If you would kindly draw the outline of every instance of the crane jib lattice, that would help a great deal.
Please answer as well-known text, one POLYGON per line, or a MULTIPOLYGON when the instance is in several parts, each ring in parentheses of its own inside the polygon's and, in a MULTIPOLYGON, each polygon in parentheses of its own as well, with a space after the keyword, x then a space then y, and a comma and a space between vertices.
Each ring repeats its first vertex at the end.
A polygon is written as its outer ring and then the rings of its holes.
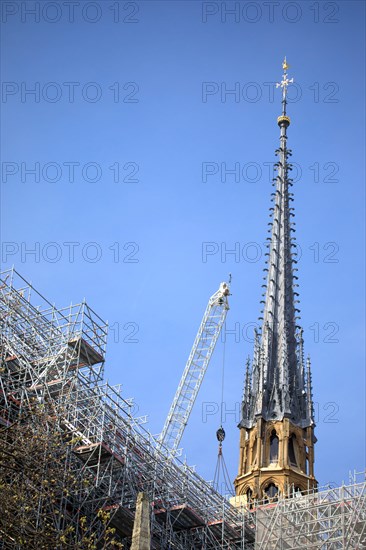
POLYGON ((229 308, 228 299, 229 293, 229 285, 223 282, 215 293, 210 298, 190 354, 164 426, 159 438, 159 442, 173 454, 176 452, 189 418, 191 412, 218 338, 226 318, 226 315, 229 308))

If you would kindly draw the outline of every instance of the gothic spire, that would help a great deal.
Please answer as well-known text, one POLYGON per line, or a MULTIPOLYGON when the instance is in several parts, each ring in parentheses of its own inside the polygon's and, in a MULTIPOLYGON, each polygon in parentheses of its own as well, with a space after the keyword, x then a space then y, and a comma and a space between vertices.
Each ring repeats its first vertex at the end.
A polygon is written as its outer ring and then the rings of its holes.
POLYGON ((261 332, 256 338, 252 369, 251 387, 246 388, 243 403, 243 414, 240 426, 248 428, 252 427, 259 416, 267 420, 281 420, 286 416, 299 426, 306 427, 312 425, 312 399, 308 371, 305 381, 305 375, 302 330, 297 324, 298 317, 296 283, 296 253, 291 249, 295 246, 294 223, 290 220, 294 215, 294 209, 289 205, 293 195, 288 191, 293 182, 289 174, 292 168, 288 158, 293 154, 287 146, 287 130, 291 121, 287 113, 287 88, 293 82, 293 78, 289 79, 287 72, 289 67, 285 58, 283 65, 283 78, 276 86, 282 88, 282 113, 277 120, 280 130, 280 146, 275 152, 279 160, 274 165, 277 175, 273 181, 276 192, 272 194, 274 202, 268 246, 268 261, 266 269, 266 278, 264 306, 261 332))

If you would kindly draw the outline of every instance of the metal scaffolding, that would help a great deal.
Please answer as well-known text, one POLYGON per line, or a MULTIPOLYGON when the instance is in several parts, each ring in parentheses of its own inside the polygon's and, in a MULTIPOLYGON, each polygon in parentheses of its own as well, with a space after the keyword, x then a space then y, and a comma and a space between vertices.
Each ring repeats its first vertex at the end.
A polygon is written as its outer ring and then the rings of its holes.
MULTIPOLYGON (((41 295, 15 271, 11 270, 2 274, 0 283, 1 355, 0 425, 8 428, 25 412, 30 411, 34 403, 52 403, 56 412, 55 424, 67 439, 68 465, 78 481, 57 506, 68 511, 63 520, 73 523, 75 538, 80 532, 80 517, 96 518, 100 509, 111 513, 111 524, 125 547, 129 547, 132 530, 136 498, 139 491, 147 492, 151 505, 152 547, 185 549, 208 548, 250 548, 254 540, 253 530, 246 525, 242 514, 187 465, 172 457, 144 427, 144 418, 134 418, 131 412, 132 404, 121 396, 120 389, 102 381, 107 333, 107 326, 85 302, 59 310, 41 295)), ((95 522, 95 529, 102 529, 101 525, 95 522)))
MULTIPOLYGON (((31 415, 35 403, 52 408, 54 415, 49 421, 59 431, 64 447, 65 475, 66 485, 54 501, 62 514, 53 514, 52 519, 57 530, 72 525, 73 545, 51 545, 52 549, 75 548, 82 535, 82 519, 86 517, 100 538, 105 527, 98 519, 101 511, 108 512, 110 525, 115 529, 117 540, 130 547, 137 494, 142 491, 147 494, 151 505, 151 548, 187 550, 234 549, 288 549, 303 548, 325 550, 365 548, 366 502, 366 482, 279 500, 275 503, 253 503, 252 509, 234 507, 188 465, 171 456, 147 430, 144 417, 136 418, 132 415, 132 403, 124 399, 118 386, 112 386, 103 381, 107 326, 85 302, 59 310, 41 295, 14 270, 1 274, 0 287, 1 360, 0 371, 0 432, 5 433, 23 417, 31 417, 30 428, 35 435, 41 427, 37 418, 31 415)), ((5 533, 0 531, 0 549, 17 549, 25 546, 9 543, 5 533)), ((20 473, 9 471, 6 477, 7 483, 16 487, 20 473)), ((44 495, 40 495, 38 505, 33 507, 33 515, 41 509, 44 495)), ((48 475, 45 471, 40 473, 40 484, 48 475)), ((16 442, 8 437, 10 449, 16 442)))
POLYGON ((256 532, 255 550, 292 550, 302 548, 314 550, 360 550, 366 548, 366 490, 365 473, 362 480, 357 483, 355 479, 351 484, 333 488, 328 487, 320 490, 310 490, 305 494, 294 492, 290 498, 280 498, 275 502, 270 503, 262 501, 253 503, 252 510, 247 512, 247 518, 248 524, 250 515, 256 532))

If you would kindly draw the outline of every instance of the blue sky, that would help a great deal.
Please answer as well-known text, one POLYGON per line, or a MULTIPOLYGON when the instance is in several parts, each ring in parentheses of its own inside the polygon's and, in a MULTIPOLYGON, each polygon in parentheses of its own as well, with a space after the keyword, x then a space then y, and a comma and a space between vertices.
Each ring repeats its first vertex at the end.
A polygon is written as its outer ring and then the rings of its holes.
MULTIPOLYGON (((149 429, 157 434, 162 427, 210 294, 232 273, 232 293, 226 328, 225 411, 236 410, 241 399, 245 358, 252 353, 252 326, 258 322, 270 200, 270 169, 279 135, 276 119, 280 112, 280 93, 272 85, 282 77, 281 61, 286 54, 295 83, 288 110, 292 122, 288 133, 298 176, 294 189, 298 241, 302 252, 299 264, 301 322, 304 329, 305 351, 311 355, 317 416, 316 474, 320 484, 347 480, 348 470, 364 468, 365 412, 364 305, 365 24, 363 2, 111 2, 95 2, 26 2, 2 2, 2 267, 13 265, 52 301, 61 306, 86 300, 111 326, 105 374, 111 383, 122 383, 125 397, 134 396, 140 414, 149 414, 149 429)), ((217 454, 216 430, 220 422, 219 414, 204 414, 220 401, 223 344, 219 341, 182 442, 187 459, 208 480, 213 478, 217 454)), ((226 414, 224 452, 231 478, 236 476, 239 438, 236 414, 226 414)))

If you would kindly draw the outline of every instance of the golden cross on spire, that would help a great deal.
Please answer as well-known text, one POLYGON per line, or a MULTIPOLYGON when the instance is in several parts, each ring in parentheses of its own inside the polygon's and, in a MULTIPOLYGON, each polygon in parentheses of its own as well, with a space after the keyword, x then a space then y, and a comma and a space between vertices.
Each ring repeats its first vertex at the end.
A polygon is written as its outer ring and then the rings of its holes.
POLYGON ((287 70, 289 66, 285 57, 283 62, 282 65, 284 72, 282 80, 280 83, 276 83, 276 88, 281 87, 283 90, 283 101, 285 101, 286 100, 287 90, 288 85, 294 82, 293 78, 289 79, 287 74, 287 70))

